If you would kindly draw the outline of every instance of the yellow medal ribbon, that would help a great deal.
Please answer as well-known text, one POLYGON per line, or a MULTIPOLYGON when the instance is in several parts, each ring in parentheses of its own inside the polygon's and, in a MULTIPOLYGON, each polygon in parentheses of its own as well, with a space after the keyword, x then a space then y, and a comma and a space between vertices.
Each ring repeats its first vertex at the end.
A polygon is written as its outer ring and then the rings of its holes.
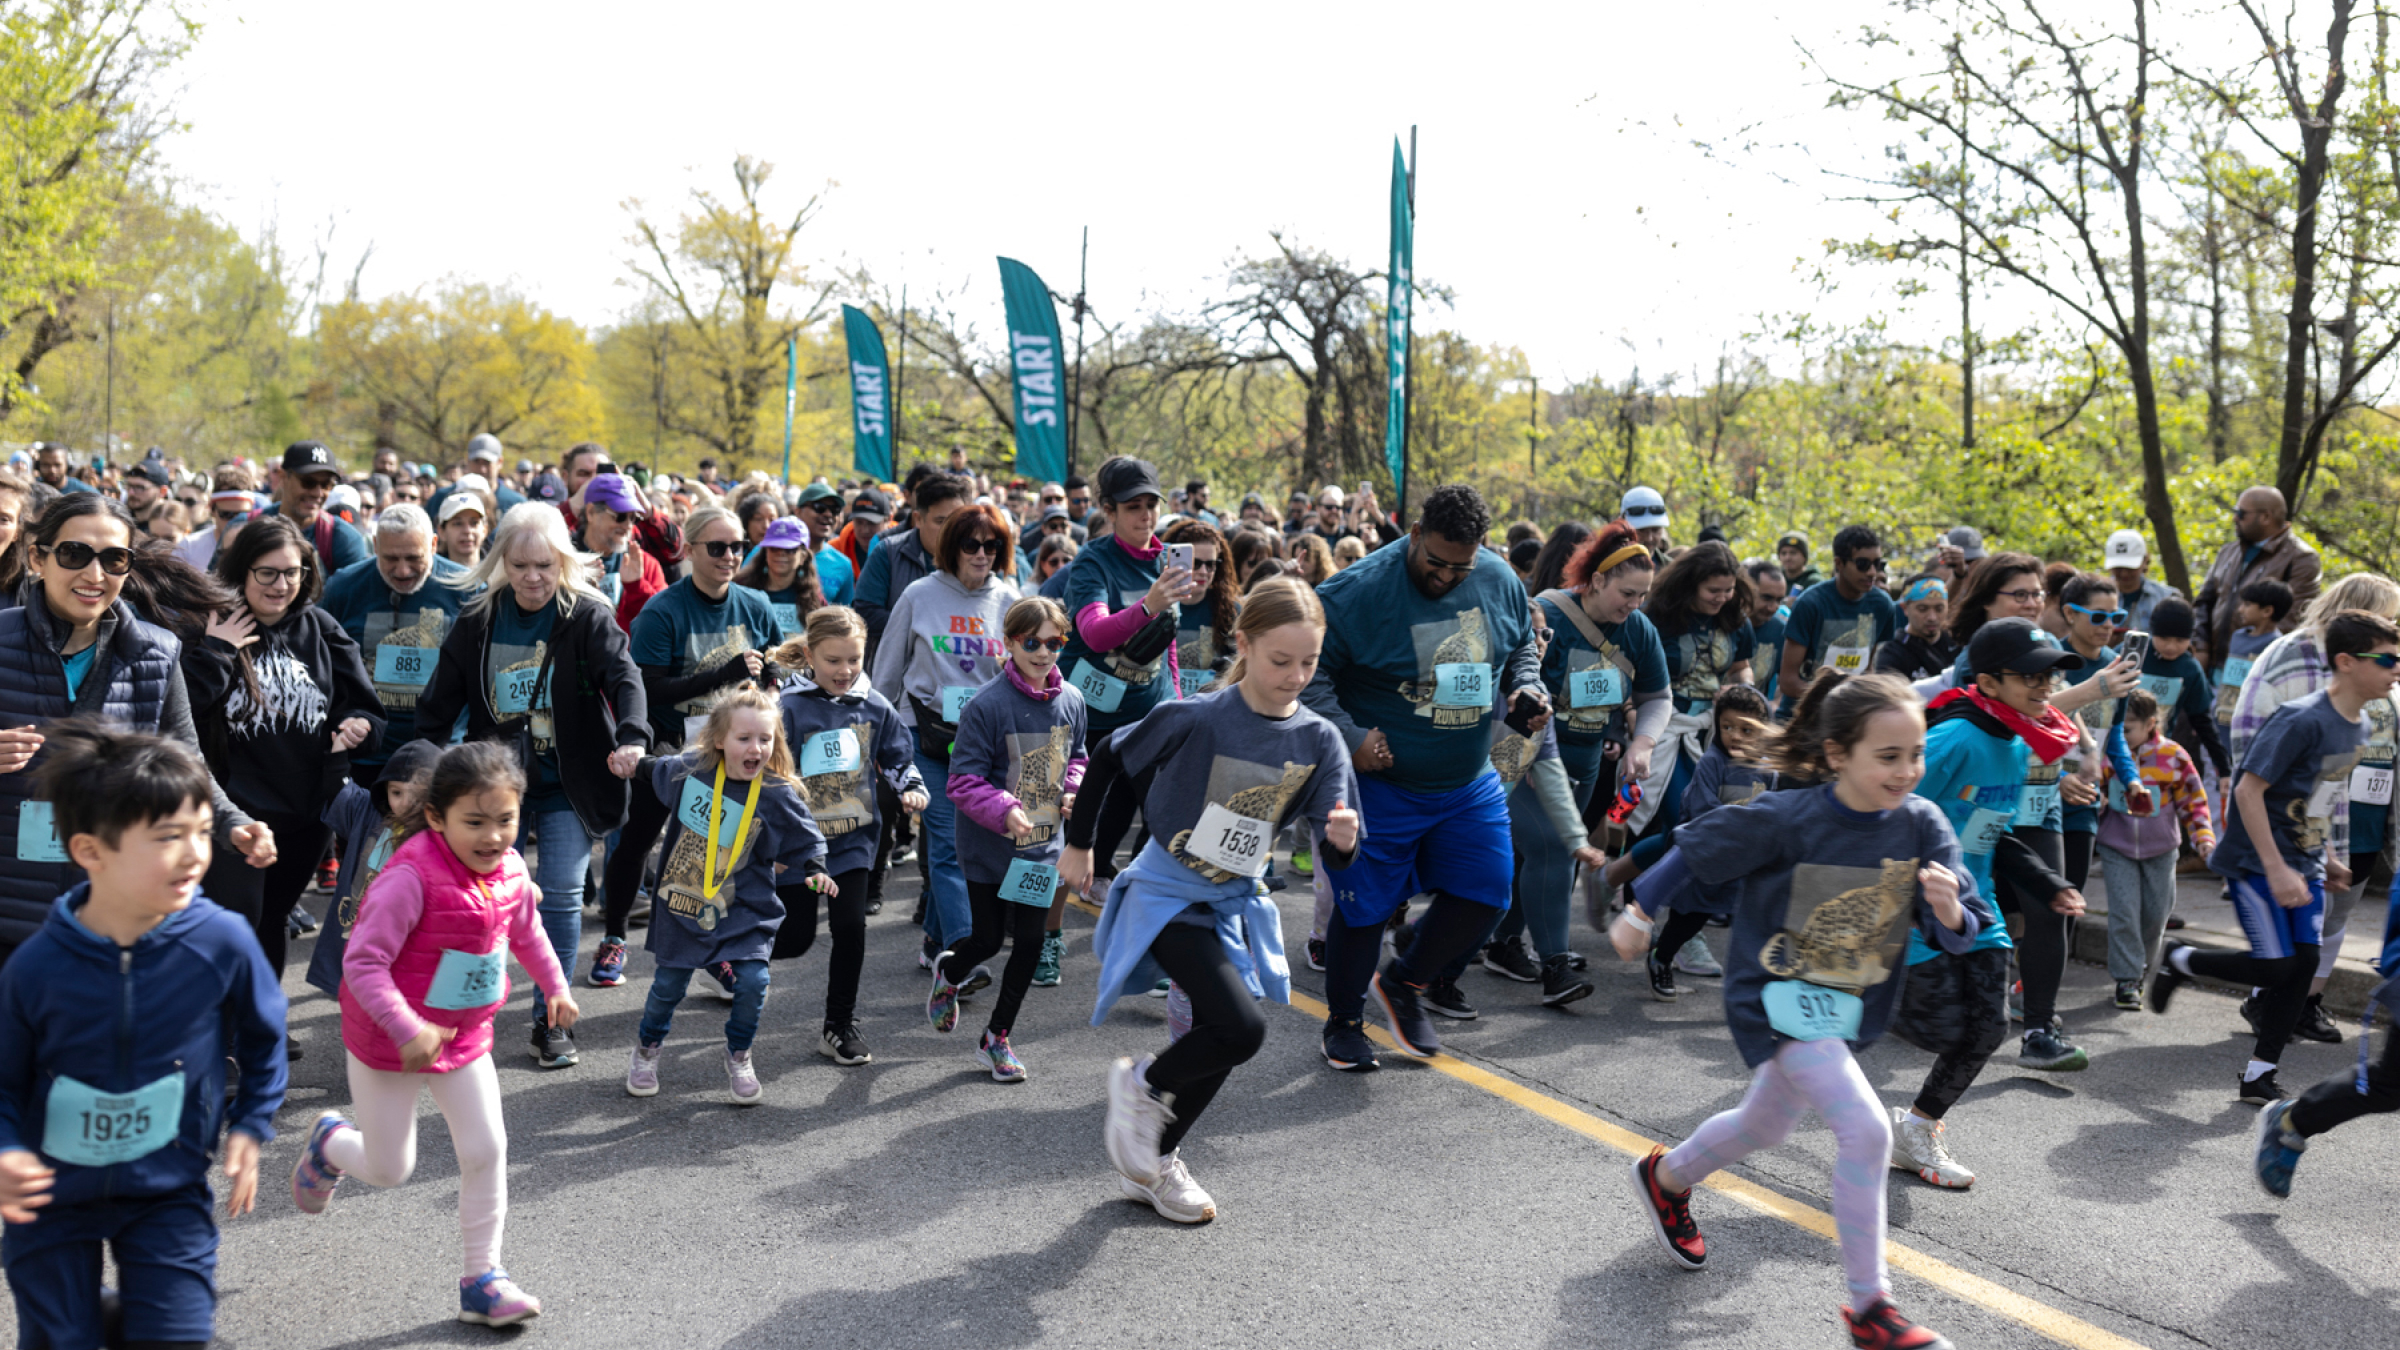
MULTIPOLYGON (((719 889, 715 874, 714 862, 717 849, 717 837, 721 822, 722 792, 727 777, 722 756, 716 770, 709 813, 707 837, 704 841, 704 899, 715 900, 719 889)), ((759 777, 752 779, 731 851, 738 858, 741 843, 752 823, 764 776, 763 771, 759 777)))

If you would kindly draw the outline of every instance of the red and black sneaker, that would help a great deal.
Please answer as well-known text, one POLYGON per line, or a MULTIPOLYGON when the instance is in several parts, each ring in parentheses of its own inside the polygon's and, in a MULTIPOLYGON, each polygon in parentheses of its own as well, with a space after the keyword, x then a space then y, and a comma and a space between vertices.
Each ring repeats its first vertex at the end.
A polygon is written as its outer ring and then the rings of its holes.
POLYGON ((1952 1343, 1937 1333, 1913 1323, 1898 1312, 1888 1299, 1879 1299, 1861 1314, 1844 1307, 1843 1316, 1854 1346, 1861 1350, 1953 1350, 1952 1343))
POLYGON ((1687 1270, 1701 1270, 1706 1262, 1706 1245, 1691 1215, 1689 1207, 1690 1192, 1671 1193, 1663 1189, 1655 1179, 1656 1166, 1666 1153, 1664 1147, 1655 1147, 1649 1155, 1635 1163, 1630 1171, 1633 1188, 1662 1245, 1677 1264, 1687 1270))

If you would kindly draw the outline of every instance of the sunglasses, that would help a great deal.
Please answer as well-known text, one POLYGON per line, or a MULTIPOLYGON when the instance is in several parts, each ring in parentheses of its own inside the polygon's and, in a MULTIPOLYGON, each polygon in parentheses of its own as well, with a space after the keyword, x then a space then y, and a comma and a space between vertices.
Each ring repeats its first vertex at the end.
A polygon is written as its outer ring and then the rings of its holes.
POLYGON ((719 540, 697 545, 713 558, 739 557, 748 547, 741 541, 727 541, 719 540))
POLYGON ((1881 569, 1884 565, 1883 559, 1879 557, 1856 557, 1847 560, 1849 564, 1864 572, 1871 572, 1881 569))
POLYGON ((2063 608, 2083 615, 2091 621, 2102 626, 2121 627, 2129 625, 2131 617, 2129 613, 2123 610, 2098 610, 2067 602, 2063 608))
POLYGON ((992 536, 980 536, 961 542, 960 549, 962 554, 969 555, 989 553, 995 556, 999 555, 1003 546, 1001 540, 992 536))
POLYGON ((250 512, 237 509, 233 510, 212 512, 213 519, 220 525, 232 523, 245 520, 250 512))
POLYGON ((1069 641, 1065 638, 1042 639, 1033 637, 1020 639, 1019 644, 1026 652, 1032 652, 1045 649, 1054 654, 1062 652, 1069 641))
POLYGON ((1201 559, 1195 558, 1191 565, 1190 570, 1196 573, 1204 570, 1213 572, 1218 566, 1217 560, 1211 559, 1201 559))
POLYGON ((2400 653, 2386 652, 2353 653, 2357 660, 2370 662, 2387 671, 2400 668, 2400 653))
POLYGON ((121 577, 129 573, 134 555, 130 548, 116 546, 98 549, 79 541, 67 541, 43 549, 68 572, 82 572, 98 559, 104 574, 121 577))

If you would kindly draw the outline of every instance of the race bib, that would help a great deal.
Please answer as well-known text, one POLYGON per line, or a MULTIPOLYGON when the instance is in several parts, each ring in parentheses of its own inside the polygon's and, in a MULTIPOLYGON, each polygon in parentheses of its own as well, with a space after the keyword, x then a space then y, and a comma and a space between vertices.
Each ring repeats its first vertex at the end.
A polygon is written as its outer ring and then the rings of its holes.
POLYGON ((47 1104, 42 1153, 56 1161, 82 1166, 106 1166, 140 1159, 172 1142, 179 1130, 186 1086, 183 1074, 179 1070, 126 1094, 104 1093, 64 1074, 54 1080, 47 1104))
POLYGON ((683 721, 682 744, 685 748, 697 748, 703 738, 709 718, 707 713, 686 715, 683 721))
POLYGON ((973 686, 943 686, 941 704, 943 719, 954 726, 958 724, 965 708, 979 690, 973 686))
POLYGON ((804 740, 801 753, 801 772, 803 777, 855 771, 861 763, 861 752, 855 733, 851 728, 843 727, 812 734, 804 740))
POLYGON ((16 856, 21 862, 64 863, 69 859, 56 833, 54 804, 47 801, 26 800, 20 804, 19 812, 16 856))
POLYGON ((374 680, 380 684, 421 688, 428 683, 439 649, 406 646, 382 645, 377 647, 374 680))
POLYGON ((796 604, 771 604, 770 609, 787 637, 798 634, 801 629, 799 610, 796 604))
POLYGON ((1435 668, 1436 677, 1435 706, 1487 708, 1494 702, 1491 666, 1480 663, 1440 663, 1435 668))
POLYGON ((541 682, 542 668, 536 666, 503 671, 495 678, 495 709, 502 717, 524 715, 532 711, 541 682))
POLYGON ((2016 821, 2038 829, 2047 817, 2058 808, 2060 800, 2059 789, 2055 783, 2039 785, 2028 784, 2022 791, 2016 821))
POLYGON ((2328 820, 2332 813, 2334 795, 2344 782, 2341 778, 2320 779, 2308 798, 2304 816, 2315 821, 2328 820))
POLYGON ((1047 909, 1052 902, 1058 886, 1058 874, 1055 867, 1022 859, 1012 860, 1000 887, 1001 898, 1010 902, 1047 909))
POLYGON ((503 999, 505 947, 496 947, 492 952, 479 954, 445 949, 424 1002, 428 1008, 456 1011, 489 1007, 503 999))
POLYGON ((1967 820, 1957 832, 1962 853, 1978 856, 1989 856, 1995 852, 1997 840, 2008 828, 2014 816, 2013 812, 1977 807, 1972 810, 1967 820))
MULTIPOLYGON (((677 817, 688 831, 704 838, 708 835, 711 800, 715 795, 713 785, 695 775, 686 777, 678 800, 677 817)), ((720 847, 732 848, 736 842, 740 826, 740 804, 730 798, 719 811, 717 842, 720 847)))
POLYGON ((1762 998, 1773 1030, 1799 1041, 1855 1038, 1860 1030, 1864 1002, 1858 995, 1794 980, 1779 980, 1766 984, 1762 998))
POLYGON ((1577 709, 1613 707, 1625 702, 1625 683, 1623 672, 1612 664, 1571 673, 1567 680, 1570 706, 1577 709))
POLYGON ((1081 692, 1091 710, 1104 713, 1117 711, 1128 688, 1126 683, 1101 669, 1089 659, 1078 661, 1074 672, 1067 681, 1081 692))
POLYGON ((1214 677, 1211 671, 1179 670, 1179 686, 1183 698, 1196 698, 1214 677))
POLYGON ((2181 677, 2154 675, 2139 676, 2139 687, 2150 692, 2160 707, 2162 719, 2171 716, 2178 704, 2183 681, 2181 677))
POLYGON ((2353 769, 2350 779, 2349 794, 2352 805, 2388 806, 2392 799, 2394 767, 2390 765, 2374 765, 2360 764, 2353 769))
POLYGON ((1269 858, 1269 848, 1275 824, 1242 816, 1213 801, 1207 806, 1186 843, 1186 852, 1226 872, 1253 878, 1263 875, 1269 858))
POLYGON ((1867 668, 1869 648, 1862 646, 1836 646, 1828 649, 1822 667, 1847 676, 1859 674, 1867 668))

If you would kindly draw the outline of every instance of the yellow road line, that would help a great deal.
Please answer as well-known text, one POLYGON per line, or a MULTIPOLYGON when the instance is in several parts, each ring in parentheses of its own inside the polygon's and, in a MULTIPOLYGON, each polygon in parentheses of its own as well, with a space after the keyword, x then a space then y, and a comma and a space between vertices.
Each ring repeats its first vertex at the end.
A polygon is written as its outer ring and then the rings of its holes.
MULTIPOLYGON (((2146 1350, 2142 1345, 1931 1256, 1887 1239, 1887 1264, 1959 1297, 2010 1318, 2055 1341, 2078 1350, 2146 1350)), ((1455 1057, 1439 1054, 1425 1065, 1602 1144, 1634 1157, 1646 1156, 1657 1142, 1455 1057)), ((1832 1241, 1839 1241, 1832 1215, 1722 1171, 1701 1184, 1760 1212, 1832 1241)), ((1324 1003, 1296 990, 1291 993, 1291 1006, 1321 1020, 1330 1014, 1324 1003)), ((1368 1035, 1389 1049, 1395 1045, 1385 1029, 1369 1025, 1368 1035)))

